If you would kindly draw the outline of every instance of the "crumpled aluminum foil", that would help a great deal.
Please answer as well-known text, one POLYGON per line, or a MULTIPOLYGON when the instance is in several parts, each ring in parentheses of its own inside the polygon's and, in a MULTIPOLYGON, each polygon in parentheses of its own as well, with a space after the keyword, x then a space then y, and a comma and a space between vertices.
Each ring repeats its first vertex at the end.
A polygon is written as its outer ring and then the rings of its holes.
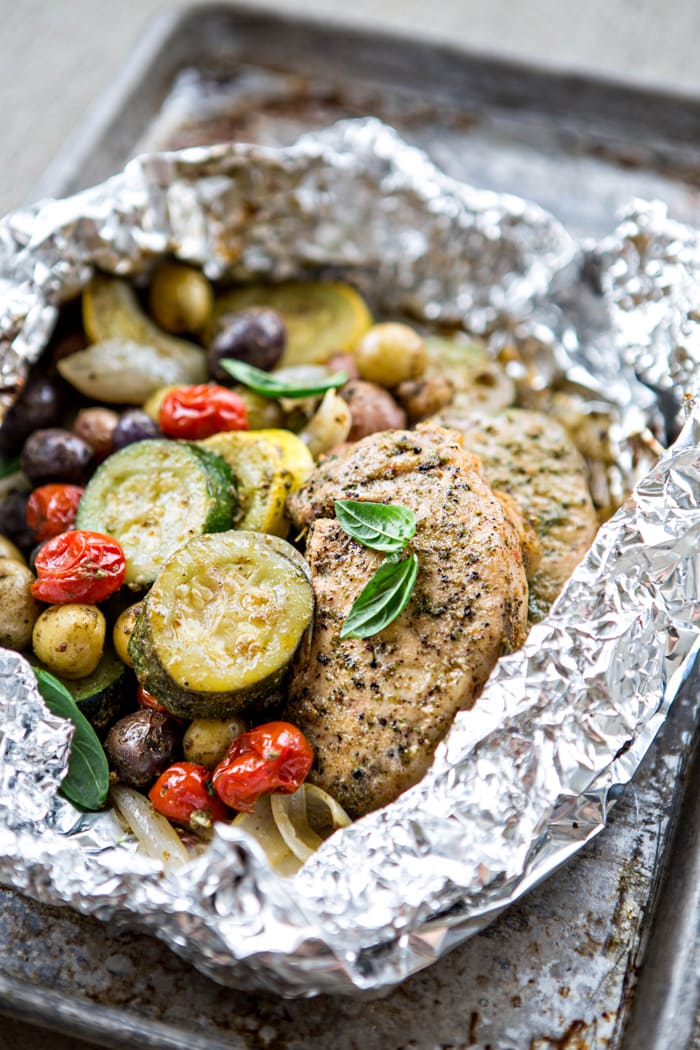
MULTIPOLYGON (((292 881, 271 874, 257 848, 231 827, 220 827, 209 850, 181 874, 165 876, 124 837, 111 813, 82 815, 56 793, 67 761, 71 727, 47 713, 21 656, 0 651, 0 881, 46 901, 153 932, 217 981, 289 995, 383 990, 425 966, 487 922, 604 828, 608 808, 640 762, 695 660, 700 616, 700 410, 693 410, 679 439, 600 534, 547 619, 534 628, 522 650, 500 661, 475 709, 459 714, 425 779, 389 807, 362 819, 327 842, 292 881)), ((294 277, 322 268, 368 288, 384 313, 408 312, 430 321, 460 322, 494 342, 515 341, 537 365, 535 380, 558 378, 608 404, 622 436, 638 434, 657 417, 659 392, 676 399, 696 390, 698 234, 669 221, 661 205, 636 202, 618 230, 600 244, 577 245, 554 219, 530 203, 471 189, 448 178, 376 120, 344 122, 284 150, 232 145, 142 158, 99 188, 12 214, 0 226, 0 362, 7 405, 47 338, 59 303, 85 285, 94 267, 135 275, 166 251, 203 265, 210 275, 294 277)))

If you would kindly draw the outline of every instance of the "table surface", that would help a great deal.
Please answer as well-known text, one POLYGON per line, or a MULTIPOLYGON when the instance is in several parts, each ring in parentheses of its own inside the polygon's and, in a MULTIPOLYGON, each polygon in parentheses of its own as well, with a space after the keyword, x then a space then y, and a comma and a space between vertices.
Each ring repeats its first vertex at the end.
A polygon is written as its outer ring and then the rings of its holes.
MULTIPOLYGON (((334 0, 279 0, 275 3, 253 3, 255 7, 325 15, 367 26, 412 30, 439 41, 458 41, 481 53, 500 55, 555 69, 582 72, 696 97, 700 96, 700 65, 697 61, 697 41, 700 36, 700 6, 692 0, 675 0, 672 7, 648 0, 535 0, 515 5, 512 0, 406 0, 356 0, 347 11, 334 0)), ((69 0, 0 0, 0 122, 4 157, 0 169, 0 214, 29 199, 44 168, 128 56, 147 22, 173 5, 164 0, 69 0)), ((78 1042, 7 1019, 0 1019, 0 1050, 72 1050, 78 1042)))

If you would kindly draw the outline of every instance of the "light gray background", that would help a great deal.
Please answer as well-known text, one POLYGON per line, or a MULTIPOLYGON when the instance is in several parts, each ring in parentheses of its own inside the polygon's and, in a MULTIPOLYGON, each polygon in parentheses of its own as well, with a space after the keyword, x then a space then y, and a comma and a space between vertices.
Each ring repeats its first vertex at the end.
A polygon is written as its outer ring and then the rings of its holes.
MULTIPOLYGON (((279 0, 250 6, 326 15, 363 25, 413 30, 436 40, 459 41, 480 52, 503 55, 557 69, 588 72, 623 81, 696 96, 700 95, 700 4, 695 0, 498 0, 354 0, 346 7, 337 0, 279 0)), ((46 164, 120 67, 148 21, 173 5, 163 0, 0 0, 0 214, 31 198, 33 188, 46 164)), ((0 1050, 71 1050, 78 1043, 0 1018, 0 1050)))
MULTIPOLYGON (((700 94, 700 4, 695 0, 470 0, 354 0, 346 5, 337 0, 281 0, 252 6, 325 14, 361 24, 411 29, 438 40, 460 40, 476 50, 507 55, 545 65, 594 73, 683 92, 700 94)), ((44 166, 123 62, 147 21, 173 5, 163 0, 0 0, 0 214, 28 198, 44 166)))

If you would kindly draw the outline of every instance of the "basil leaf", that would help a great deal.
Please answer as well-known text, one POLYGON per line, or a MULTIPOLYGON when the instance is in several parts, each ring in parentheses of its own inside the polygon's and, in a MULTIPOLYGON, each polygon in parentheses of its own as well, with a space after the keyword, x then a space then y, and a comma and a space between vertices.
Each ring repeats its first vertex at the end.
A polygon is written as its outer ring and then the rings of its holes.
POLYGON ((400 552, 413 537, 416 530, 416 520, 414 512, 402 505, 394 504, 387 505, 368 501, 335 500, 335 509, 337 520, 345 532, 360 543, 372 549, 389 553, 400 552))
POLYGON ((342 627, 340 637, 368 638, 382 630, 400 615, 411 597, 418 573, 418 557, 412 553, 408 558, 397 564, 387 561, 382 564, 355 601, 342 627))
POLYGON ((73 721, 75 728, 67 773, 60 787, 61 793, 78 807, 87 810, 98 810, 106 800, 109 786, 109 770, 106 755, 92 726, 80 711, 69 691, 56 677, 40 668, 34 668, 40 693, 50 711, 57 716, 73 721))
POLYGON ((18 455, 9 460, 4 459, 0 456, 0 479, 4 479, 20 472, 20 459, 18 455))
POLYGON ((342 371, 337 372, 315 383, 295 385, 278 379, 270 373, 234 359, 222 358, 219 363, 233 378, 262 396, 270 398, 279 398, 300 399, 324 393, 328 390, 343 386, 348 380, 348 374, 342 371))

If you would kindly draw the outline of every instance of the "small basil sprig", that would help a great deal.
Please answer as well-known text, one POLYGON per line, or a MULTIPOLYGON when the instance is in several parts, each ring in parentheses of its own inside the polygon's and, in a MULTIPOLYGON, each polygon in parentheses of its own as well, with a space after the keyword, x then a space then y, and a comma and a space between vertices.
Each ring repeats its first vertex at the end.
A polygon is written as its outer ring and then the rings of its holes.
POLYGON ((278 398, 301 399, 322 394, 329 390, 343 386, 348 380, 347 373, 340 371, 316 382, 311 382, 294 384, 275 377, 275 375, 238 360, 223 358, 219 363, 223 369, 239 382, 260 395, 269 398, 278 398))
POLYGON ((416 517, 410 509, 398 504, 386 505, 368 501, 336 500, 335 505, 337 520, 346 533, 365 546, 386 553, 388 556, 359 594, 341 628, 341 638, 367 638, 381 631, 398 617, 406 606, 414 589, 419 565, 417 556, 413 553, 401 560, 401 554, 416 532, 416 517))
POLYGON ((404 506, 351 500, 336 500, 335 505, 336 517, 345 532, 362 544, 373 549, 389 553, 401 552, 416 532, 416 521, 414 513, 404 506))
POLYGON ((413 552, 409 557, 397 563, 388 560, 383 563, 360 593, 342 626, 340 637, 367 638, 381 631, 398 617, 408 603, 414 588, 418 571, 418 558, 413 552))
POLYGON ((68 799, 83 810, 97 810, 105 803, 109 787, 109 769, 105 753, 93 728, 81 712, 70 693, 58 679, 44 669, 34 668, 39 690, 46 705, 53 714, 73 722, 75 731, 72 742, 67 774, 61 784, 60 791, 68 799))

